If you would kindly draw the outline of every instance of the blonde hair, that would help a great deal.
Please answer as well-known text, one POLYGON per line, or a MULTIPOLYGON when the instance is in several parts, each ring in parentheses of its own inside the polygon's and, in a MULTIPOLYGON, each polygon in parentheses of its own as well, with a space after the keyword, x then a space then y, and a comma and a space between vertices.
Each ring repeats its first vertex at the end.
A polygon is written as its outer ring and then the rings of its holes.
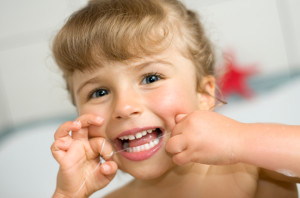
POLYGON ((196 13, 186 8, 180 1, 174 0, 91 0, 85 7, 79 10, 72 15, 56 36, 53 43, 53 52, 55 60, 59 67, 62 71, 67 83, 67 87, 72 93, 70 81, 68 80, 76 69, 82 71, 99 66, 104 61, 124 61, 145 56, 159 53, 166 49, 171 43, 175 43, 184 54, 193 61, 197 72, 197 80, 199 83, 203 76, 214 75, 214 66, 215 60, 213 50, 210 42, 205 35, 203 28, 196 13))

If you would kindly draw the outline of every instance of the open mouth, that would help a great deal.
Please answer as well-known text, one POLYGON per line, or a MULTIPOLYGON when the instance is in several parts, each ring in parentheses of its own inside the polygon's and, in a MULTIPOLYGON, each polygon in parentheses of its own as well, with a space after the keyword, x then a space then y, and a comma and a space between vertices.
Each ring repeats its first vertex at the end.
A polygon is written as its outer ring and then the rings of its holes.
POLYGON ((153 128, 155 129, 150 129, 141 131, 136 133, 136 134, 121 136, 118 139, 118 149, 130 153, 135 153, 150 150, 159 144, 161 138, 163 133, 161 129, 159 128, 153 128))

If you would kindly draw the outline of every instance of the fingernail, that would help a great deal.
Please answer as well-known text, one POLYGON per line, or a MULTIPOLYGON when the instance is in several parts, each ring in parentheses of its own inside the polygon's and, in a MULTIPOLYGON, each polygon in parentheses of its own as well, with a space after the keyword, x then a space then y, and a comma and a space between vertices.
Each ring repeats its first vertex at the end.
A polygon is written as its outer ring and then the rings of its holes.
POLYGON ((81 124, 81 122, 79 121, 75 121, 72 123, 76 126, 80 126, 81 124))
POLYGON ((109 172, 110 170, 110 166, 107 164, 102 164, 102 167, 105 172, 109 172))
POLYGON ((185 116, 186 118, 186 114, 177 114, 175 118, 175 122, 177 123, 183 119, 185 116))
POLYGON ((103 118, 99 116, 97 116, 96 121, 100 123, 101 122, 103 121, 103 118))

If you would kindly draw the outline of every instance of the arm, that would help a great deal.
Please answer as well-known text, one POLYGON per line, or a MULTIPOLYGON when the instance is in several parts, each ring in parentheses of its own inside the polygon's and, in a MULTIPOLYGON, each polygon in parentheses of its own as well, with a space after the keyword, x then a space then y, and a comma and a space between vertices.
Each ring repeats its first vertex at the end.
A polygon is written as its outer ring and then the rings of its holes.
POLYGON ((173 155, 173 161, 180 165, 190 162, 195 162, 214 165, 223 165, 239 163, 247 163, 262 168, 262 174, 272 178, 284 181, 288 178, 289 181, 300 182, 300 126, 293 126, 274 124, 249 124, 241 123, 217 113, 208 111, 196 111, 186 115, 179 115, 175 118, 176 123, 171 136, 166 145, 166 150, 173 155), (281 173, 276 175, 275 171, 281 173), (283 173, 287 176, 282 176, 283 173), (279 174, 283 177, 278 177, 279 174))
POLYGON ((279 124, 265 124, 259 123, 251 124, 239 123, 241 127, 239 142, 237 145, 237 149, 239 152, 238 157, 239 161, 246 163, 252 164, 262 168, 262 174, 269 177, 281 180, 286 180, 286 177, 282 177, 278 174, 270 172, 274 171, 291 178, 289 179, 300 183, 300 126, 295 126, 279 124))

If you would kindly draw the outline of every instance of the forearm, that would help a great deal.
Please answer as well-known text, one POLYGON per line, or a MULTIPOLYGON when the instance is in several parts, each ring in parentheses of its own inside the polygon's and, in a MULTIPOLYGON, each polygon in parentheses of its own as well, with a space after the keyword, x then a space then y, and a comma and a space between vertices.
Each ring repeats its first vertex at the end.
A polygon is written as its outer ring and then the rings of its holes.
POLYGON ((242 162, 247 163, 284 174, 291 177, 300 177, 300 126, 294 126, 274 124, 242 124, 241 131, 239 131, 238 155, 238 160, 242 162))

